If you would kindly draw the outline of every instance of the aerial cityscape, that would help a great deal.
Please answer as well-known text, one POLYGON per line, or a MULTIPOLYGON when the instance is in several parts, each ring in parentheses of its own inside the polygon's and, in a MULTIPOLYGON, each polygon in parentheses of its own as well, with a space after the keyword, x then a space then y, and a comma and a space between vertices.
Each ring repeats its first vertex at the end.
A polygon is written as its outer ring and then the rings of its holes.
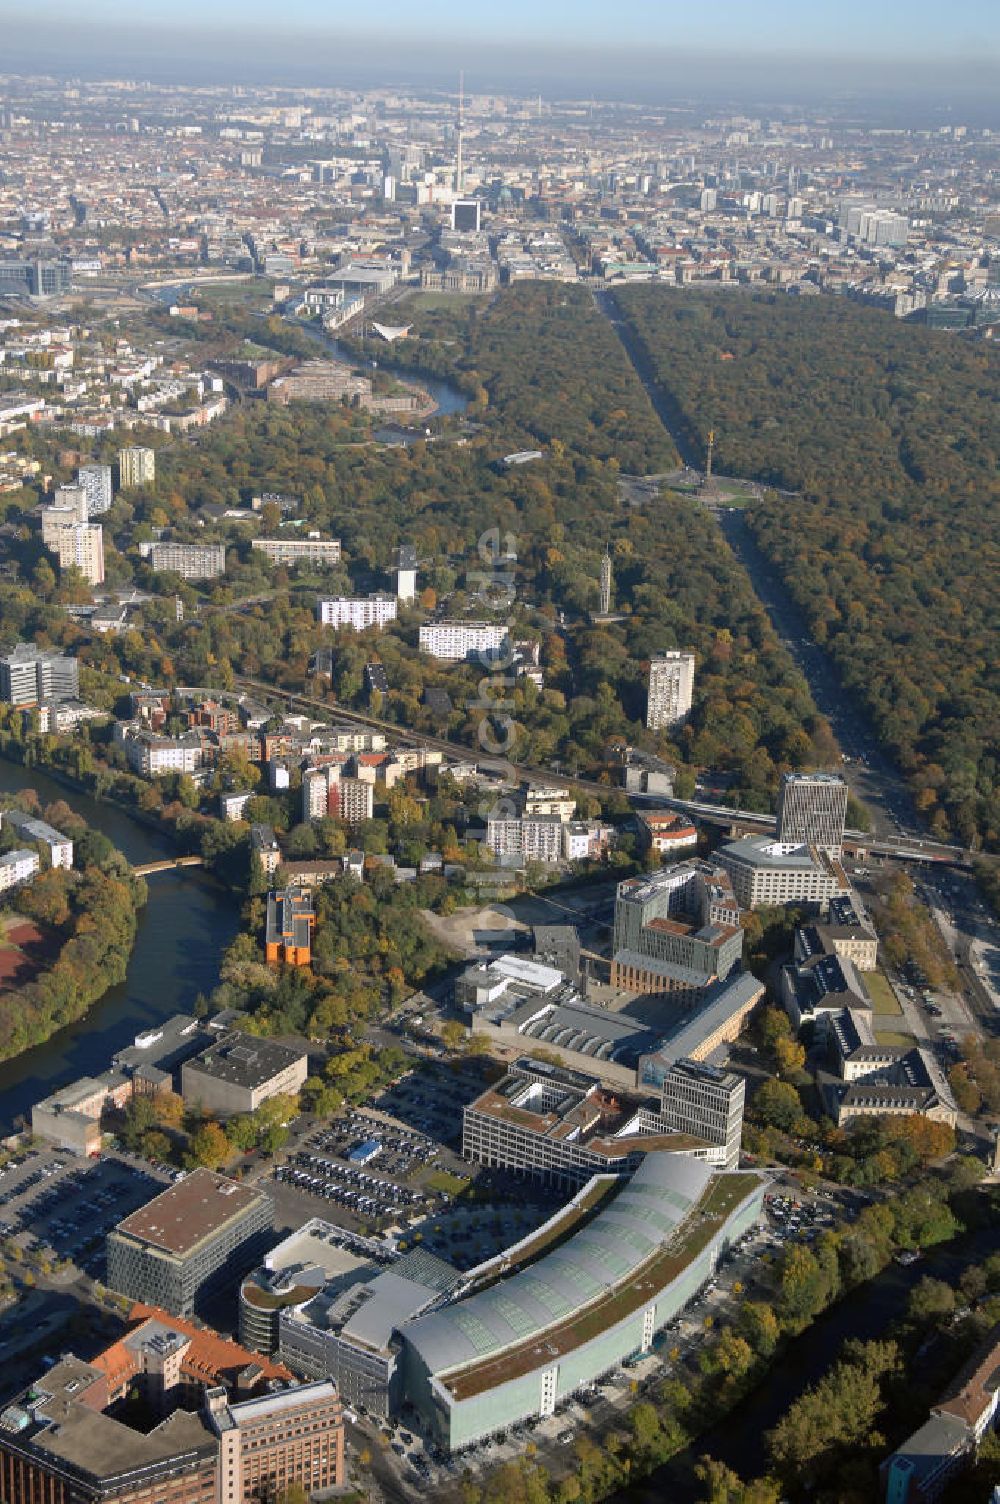
POLYGON ((0 1504, 403 1504, 427 1497, 453 1504, 1000 1504, 1000 26, 980 0, 811 15, 781 0, 721 1, 711 20, 670 3, 615 17, 591 3, 479 16, 439 0, 417 21, 392 5, 372 18, 293 0, 286 12, 149 3, 121 28, 114 7, 10 11, 0 69, 0 1504))

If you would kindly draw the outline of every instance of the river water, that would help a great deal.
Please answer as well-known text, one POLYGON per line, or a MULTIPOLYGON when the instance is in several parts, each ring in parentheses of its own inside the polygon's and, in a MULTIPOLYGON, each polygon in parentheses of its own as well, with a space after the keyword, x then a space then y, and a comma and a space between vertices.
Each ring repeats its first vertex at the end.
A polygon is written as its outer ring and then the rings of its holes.
MULTIPOLYGON (((234 898, 197 867, 152 874, 148 881, 149 902, 139 914, 136 940, 124 982, 110 989, 84 1018, 58 1032, 50 1040, 0 1064, 0 1131, 10 1132, 19 1116, 29 1114, 32 1103, 80 1076, 106 1070, 115 1051, 132 1042, 134 1035, 178 1012, 188 1011, 199 991, 207 994, 217 982, 220 954, 238 932, 239 910, 234 898)), ((0 760, 0 792, 34 787, 44 805, 62 798, 90 825, 102 832, 136 865, 174 854, 170 840, 134 821, 117 807, 62 787, 43 772, 0 760)))
MULTIPOLYGON (((464 412, 469 404, 469 399, 451 383, 418 370, 405 367, 387 367, 393 376, 413 382, 428 392, 437 405, 430 416, 442 416, 464 412)), ((360 368, 372 363, 378 364, 378 345, 372 344, 372 353, 367 362, 344 348, 336 338, 314 326, 304 324, 297 326, 325 347, 334 358, 360 368)))
MULTIPOLYGON (((436 406, 431 416, 443 416, 464 412, 470 401, 457 387, 446 381, 409 368, 393 368, 393 375, 418 383, 434 399, 436 406)), ((353 366, 363 366, 369 362, 359 361, 358 357, 341 346, 337 339, 318 326, 304 322, 294 322, 292 327, 301 329, 329 351, 333 357, 353 366)), ((152 291, 152 296, 158 301, 168 306, 190 295, 192 288, 197 288, 198 282, 187 284, 171 284, 152 291)), ((377 362, 377 346, 373 346, 372 358, 377 362)), ((391 322, 392 308, 387 311, 387 324, 391 322)))

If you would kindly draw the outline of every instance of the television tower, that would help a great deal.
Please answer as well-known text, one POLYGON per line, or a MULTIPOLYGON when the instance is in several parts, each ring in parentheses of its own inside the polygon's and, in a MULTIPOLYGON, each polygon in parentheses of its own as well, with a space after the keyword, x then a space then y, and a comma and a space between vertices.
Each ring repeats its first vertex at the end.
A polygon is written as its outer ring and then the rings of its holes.
POLYGON ((464 103, 464 71, 460 71, 460 80, 457 131, 457 154, 455 188, 456 197, 461 198, 464 184, 463 159, 464 103))
POLYGON ((612 562, 609 545, 607 545, 605 554, 602 559, 601 566, 600 591, 600 613, 604 616, 609 615, 611 607, 612 577, 612 562))

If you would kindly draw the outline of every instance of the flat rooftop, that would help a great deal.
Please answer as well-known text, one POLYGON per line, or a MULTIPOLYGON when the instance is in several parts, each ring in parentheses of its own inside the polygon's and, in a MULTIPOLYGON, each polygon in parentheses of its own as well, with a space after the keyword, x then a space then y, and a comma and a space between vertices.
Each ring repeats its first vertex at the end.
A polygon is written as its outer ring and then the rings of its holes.
POLYGON ((12 1442, 25 1444, 91 1479, 112 1479, 166 1462, 179 1454, 201 1451, 207 1456, 214 1455, 217 1440, 201 1415, 178 1409, 153 1430, 145 1434, 85 1404, 82 1397, 93 1384, 103 1378, 101 1370, 72 1356, 63 1359, 27 1391, 11 1409, 22 1409, 26 1417, 37 1416, 33 1423, 9 1436, 12 1442))
POLYGON ((302 1059, 305 1052, 274 1040, 248 1035, 235 1031, 225 1036, 187 1064, 187 1070, 250 1090, 266 1085, 270 1080, 302 1059))
POLYGON ((205 1168, 198 1168, 117 1224, 111 1235, 120 1234, 142 1241, 170 1255, 183 1256, 234 1219, 249 1211, 254 1205, 269 1200, 257 1187, 239 1183, 205 1168))

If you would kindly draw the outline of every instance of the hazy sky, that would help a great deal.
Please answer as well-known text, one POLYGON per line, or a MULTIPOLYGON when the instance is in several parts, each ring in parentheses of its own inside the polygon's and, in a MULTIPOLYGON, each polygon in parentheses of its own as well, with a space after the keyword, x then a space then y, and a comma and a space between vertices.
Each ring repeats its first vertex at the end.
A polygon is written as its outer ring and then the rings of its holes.
POLYGON ((708 86, 799 98, 840 90, 920 98, 956 92, 1000 99, 1000 0, 840 0, 829 6, 810 0, 639 0, 507 0, 498 5, 476 0, 379 0, 367 6, 351 0, 153 0, 0 0, 0 69, 160 78, 330 83, 446 79, 464 65, 471 89, 558 87, 562 93, 667 95, 708 86))
POLYGON ((178 28, 233 25, 239 28, 290 29, 333 35, 342 32, 388 38, 417 34, 442 41, 515 38, 526 46, 572 42, 576 45, 699 49, 856 53, 934 57, 943 54, 975 56, 1000 47, 1000 4, 993 0, 887 0, 842 0, 827 6, 812 0, 717 0, 701 6, 689 0, 628 0, 628 4, 609 4, 607 0, 507 0, 501 5, 478 4, 472 0, 381 0, 369 6, 335 0, 249 0, 147 0, 36 0, 31 6, 0 0, 0 20, 38 31, 52 27, 54 42, 62 19, 112 27, 107 39, 113 48, 114 27, 145 22, 178 28))

